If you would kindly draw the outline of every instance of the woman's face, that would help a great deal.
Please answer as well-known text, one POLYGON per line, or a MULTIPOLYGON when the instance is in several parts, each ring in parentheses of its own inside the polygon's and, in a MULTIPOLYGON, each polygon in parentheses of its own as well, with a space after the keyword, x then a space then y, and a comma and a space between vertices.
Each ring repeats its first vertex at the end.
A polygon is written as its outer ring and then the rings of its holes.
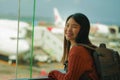
POLYGON ((80 29, 80 25, 72 18, 70 18, 66 23, 64 31, 65 36, 66 40, 70 40, 68 41, 73 42, 74 40, 74 43, 77 36, 78 32, 79 34, 80 29))

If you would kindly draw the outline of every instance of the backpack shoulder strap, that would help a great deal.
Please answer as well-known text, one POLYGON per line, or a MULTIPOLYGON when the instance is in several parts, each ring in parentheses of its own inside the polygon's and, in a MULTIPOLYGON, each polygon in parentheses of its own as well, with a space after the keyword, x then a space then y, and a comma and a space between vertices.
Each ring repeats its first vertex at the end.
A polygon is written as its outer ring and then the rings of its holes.
POLYGON ((76 45, 80 45, 92 50, 94 50, 96 49, 86 44, 79 43, 79 44, 76 45))

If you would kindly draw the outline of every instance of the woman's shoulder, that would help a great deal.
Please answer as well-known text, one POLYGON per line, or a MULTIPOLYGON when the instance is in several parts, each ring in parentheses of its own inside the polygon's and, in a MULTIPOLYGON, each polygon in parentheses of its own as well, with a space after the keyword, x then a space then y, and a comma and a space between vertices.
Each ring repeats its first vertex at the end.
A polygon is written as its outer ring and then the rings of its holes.
POLYGON ((75 45, 77 46, 73 46, 70 51, 71 56, 72 54, 76 55, 74 54, 78 55, 81 55, 82 53, 86 54, 84 53, 88 53, 87 47, 86 49, 85 47, 80 45, 75 45), (78 53, 79 53, 80 54, 78 54, 78 53))
POLYGON ((79 51, 80 50, 84 50, 86 48, 84 46, 80 45, 76 45, 72 47, 71 50, 79 51))

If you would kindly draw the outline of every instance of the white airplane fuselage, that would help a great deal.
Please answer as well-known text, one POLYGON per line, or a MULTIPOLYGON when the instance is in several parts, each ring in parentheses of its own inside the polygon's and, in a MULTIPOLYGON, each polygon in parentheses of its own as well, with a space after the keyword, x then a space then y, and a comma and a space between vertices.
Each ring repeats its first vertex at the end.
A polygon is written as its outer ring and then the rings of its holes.
POLYGON ((18 32, 17 28, 18 29, 17 25, 17 21, 13 20, 0 20, 0 55, 7 56, 13 60, 15 60, 18 53, 18 57, 20 55, 25 55, 22 53, 25 53, 29 51, 30 49, 30 47, 27 41, 25 40, 26 34, 27 33, 25 28, 29 26, 27 23, 20 22, 19 31, 19 38, 16 36, 18 36, 18 32), (18 46, 18 50, 17 48, 18 46))

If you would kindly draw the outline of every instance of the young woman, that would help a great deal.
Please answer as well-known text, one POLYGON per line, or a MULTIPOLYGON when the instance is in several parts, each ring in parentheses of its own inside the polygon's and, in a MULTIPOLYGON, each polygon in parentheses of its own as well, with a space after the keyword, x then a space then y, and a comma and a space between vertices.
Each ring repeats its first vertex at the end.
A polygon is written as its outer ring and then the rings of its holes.
POLYGON ((64 30, 64 53, 62 61, 64 61, 62 62, 68 61, 67 73, 63 73, 57 70, 54 70, 49 73, 48 77, 53 78, 55 80, 87 80, 86 78, 88 78, 88 80, 94 80, 98 80, 98 78, 94 64, 93 60, 90 53, 90 52, 92 52, 83 46, 78 44, 85 44, 91 46, 92 46, 91 41, 90 43, 89 36, 90 24, 88 19, 84 14, 80 13, 76 13, 71 15, 67 18, 64 30))

